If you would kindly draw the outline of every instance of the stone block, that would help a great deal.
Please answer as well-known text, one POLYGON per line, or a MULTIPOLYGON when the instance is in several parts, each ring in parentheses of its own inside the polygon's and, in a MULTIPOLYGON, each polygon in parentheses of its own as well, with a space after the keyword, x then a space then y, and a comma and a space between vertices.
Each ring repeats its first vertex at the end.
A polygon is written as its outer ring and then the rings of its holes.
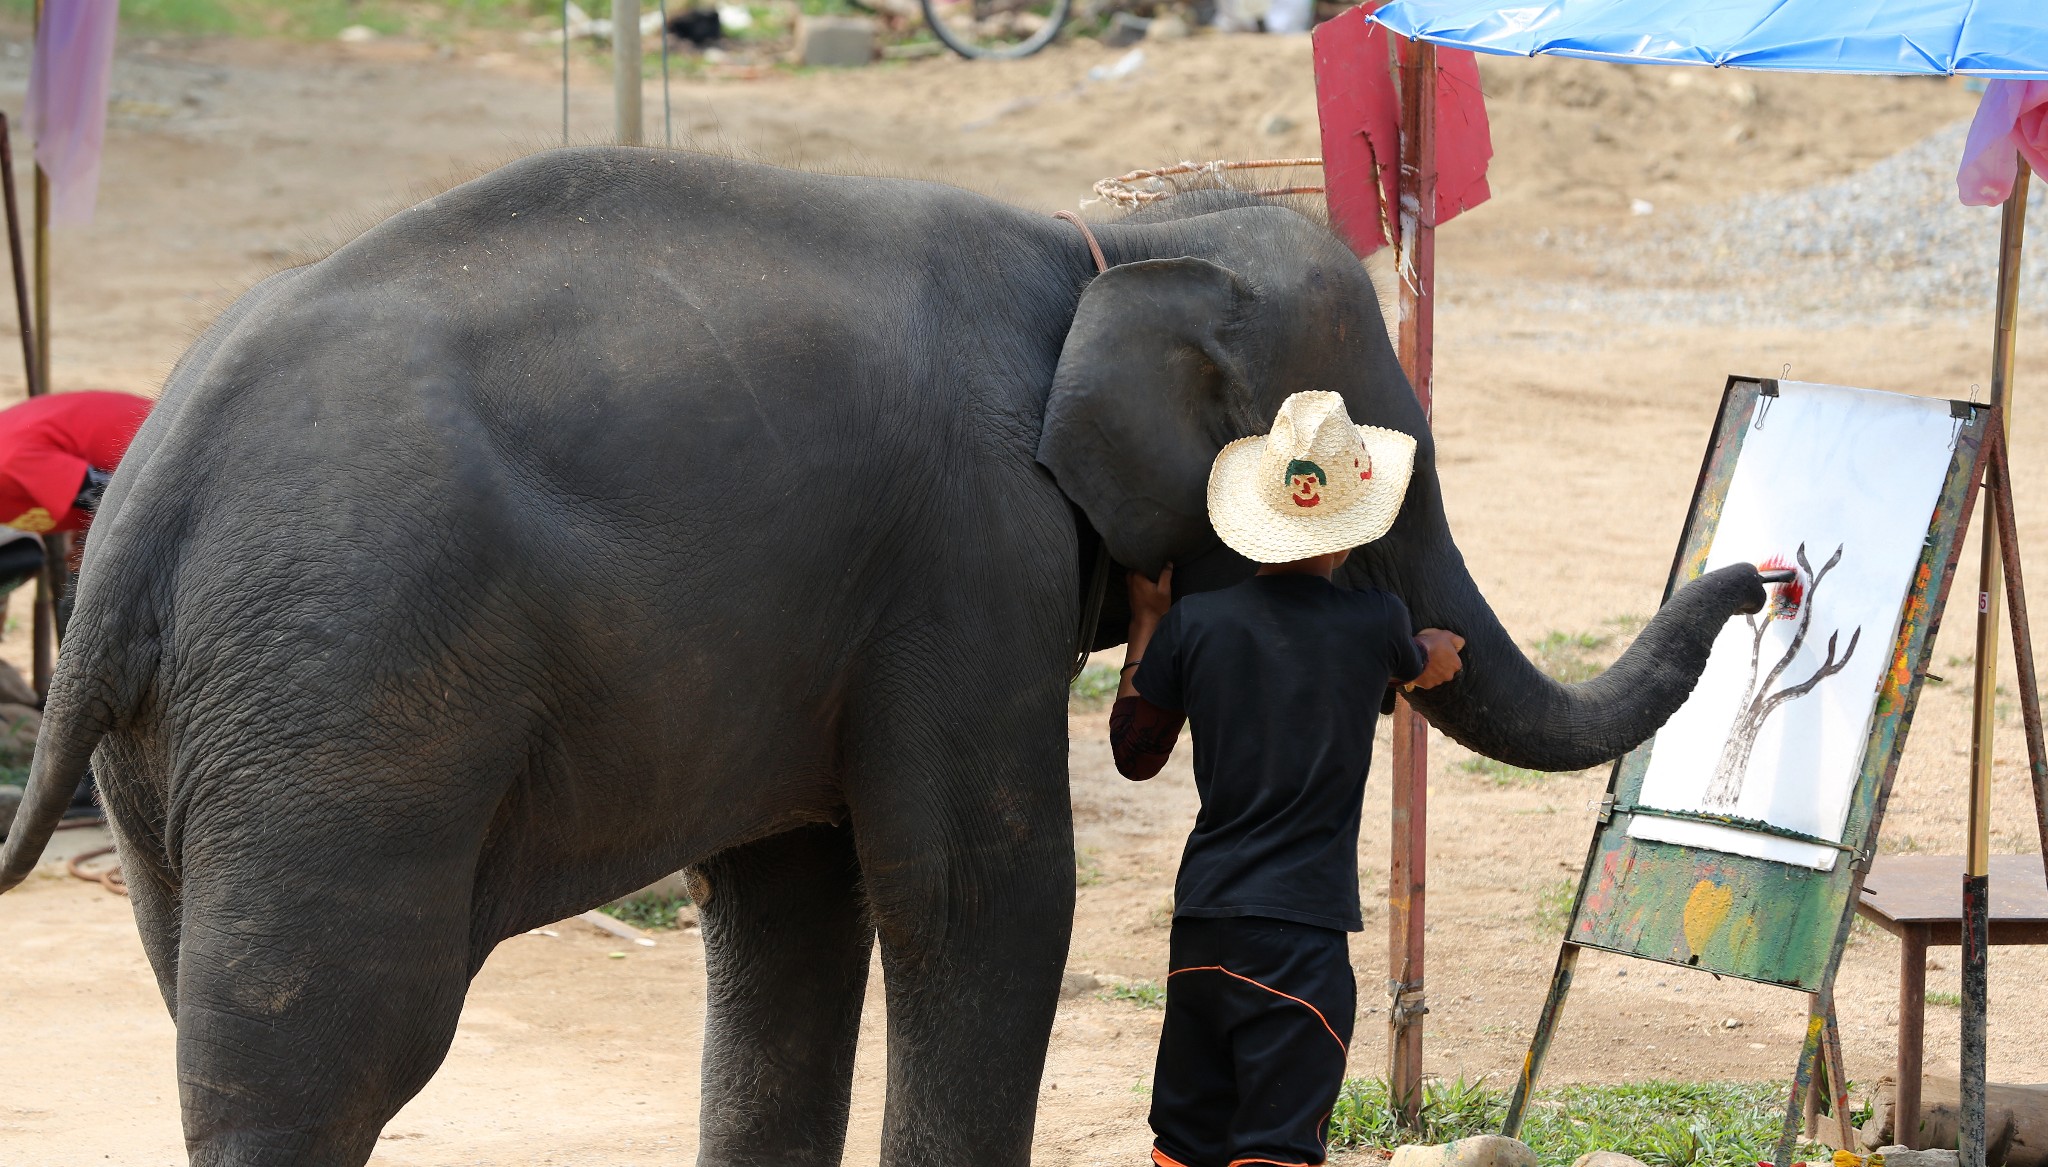
POLYGON ((1145 38, 1153 20, 1126 12, 1118 11, 1112 15, 1108 26, 1099 39, 1104 47, 1118 49, 1127 48, 1145 38))
POLYGON ((1479 1135, 1439 1145, 1408 1145, 1395 1150, 1390 1167, 1539 1167, 1536 1155, 1528 1146, 1518 1140, 1498 1135, 1479 1135))
POLYGON ((820 67, 845 67, 865 65, 875 59, 877 28, 873 18, 850 16, 807 16, 799 19, 792 59, 798 65, 820 67))
POLYGON ((1092 994, 1104 986, 1101 978, 1091 972, 1075 970, 1069 970, 1064 973, 1060 994, 1062 998, 1078 998, 1092 994))
POLYGON ((1595 1151, 1584 1154, 1574 1161, 1572 1167, 1647 1167, 1641 1161, 1623 1153, 1608 1151, 1595 1151))
POLYGON ((1958 1152, 1953 1149, 1911 1149, 1901 1145, 1881 1147, 1877 1153, 1883 1155, 1886 1167, 1957 1167, 1959 1160, 1958 1152))

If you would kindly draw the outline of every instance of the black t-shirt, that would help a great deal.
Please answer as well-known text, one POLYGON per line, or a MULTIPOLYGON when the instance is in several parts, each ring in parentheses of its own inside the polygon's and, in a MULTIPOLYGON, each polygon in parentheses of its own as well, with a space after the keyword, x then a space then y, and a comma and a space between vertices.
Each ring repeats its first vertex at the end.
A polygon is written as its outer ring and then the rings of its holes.
POLYGON ((1176 917, 1267 917, 1349 931, 1361 931, 1355 849, 1378 712, 1390 681, 1408 682, 1421 673, 1426 659, 1411 637, 1410 616, 1399 598, 1375 588, 1353 592, 1312 574, 1261 575, 1225 590, 1187 596, 1168 609, 1148 646, 1133 683, 1147 702, 1188 714, 1194 743, 1194 771, 1202 806, 1184 852, 1175 892, 1176 917))

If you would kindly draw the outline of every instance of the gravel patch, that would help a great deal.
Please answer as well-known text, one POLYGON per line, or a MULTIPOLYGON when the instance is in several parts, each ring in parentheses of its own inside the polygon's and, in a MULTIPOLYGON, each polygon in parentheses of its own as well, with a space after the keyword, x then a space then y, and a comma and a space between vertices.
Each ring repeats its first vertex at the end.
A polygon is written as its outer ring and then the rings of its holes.
MULTIPOLYGON (((1988 316, 1994 306, 2000 209, 1962 206, 1954 182, 1968 123, 1959 122, 1854 175, 1790 192, 1771 192, 1672 213, 1666 221, 1619 232, 1562 232, 1539 235, 1537 243, 1599 257, 1599 281, 1520 288, 1518 300, 1534 294, 1542 309, 1670 324, 1751 327, 1791 324, 1803 328, 1839 328, 1988 316)), ((2044 181, 2032 184, 2029 206, 2034 235, 2022 273, 2021 313, 2039 318, 2048 307, 2048 270, 2039 257, 2048 244, 2048 220, 2041 219, 2044 181)))

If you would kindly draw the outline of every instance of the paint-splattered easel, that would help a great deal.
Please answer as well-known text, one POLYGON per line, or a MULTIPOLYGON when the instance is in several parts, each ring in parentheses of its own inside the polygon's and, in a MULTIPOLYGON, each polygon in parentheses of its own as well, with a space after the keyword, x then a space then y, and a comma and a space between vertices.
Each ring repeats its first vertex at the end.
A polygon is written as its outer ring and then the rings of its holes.
MULTIPOLYGON (((1839 1036, 1832 1009, 1833 985, 1946 601, 1977 498, 1988 491, 1990 523, 2012 606, 2020 685, 2044 848, 2048 848, 2048 776, 2011 504, 2003 412, 1996 397, 1991 405, 1952 401, 1955 443, 1881 686, 1841 841, 1810 836, 1767 823, 1637 806, 1653 743, 1631 752, 1614 767, 1548 993, 1504 1125, 1504 1134, 1517 1134, 1564 1006, 1580 949, 1593 948, 1799 990, 1810 995, 1809 1020, 1775 1157, 1778 1167, 1787 1167, 1821 1074, 1845 1143, 1851 1138, 1839 1036), (1637 814, 1696 820, 1835 849, 1844 854, 1827 871, 1630 836, 1627 823, 1637 814)), ((1780 394, 1777 381, 1730 377, 1665 594, 1701 572, 1744 439, 1780 394)))

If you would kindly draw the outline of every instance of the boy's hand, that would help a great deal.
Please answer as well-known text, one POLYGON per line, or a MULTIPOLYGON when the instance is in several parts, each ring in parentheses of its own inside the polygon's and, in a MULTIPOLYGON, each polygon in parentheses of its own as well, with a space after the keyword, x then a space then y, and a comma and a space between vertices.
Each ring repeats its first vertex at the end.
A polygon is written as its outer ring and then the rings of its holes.
POLYGON ((1127 572, 1127 590, 1130 612, 1126 646, 1126 662, 1121 671, 1117 695, 1119 699, 1136 695, 1134 679, 1137 665, 1141 662, 1153 633, 1172 604, 1171 581, 1172 566, 1164 565, 1156 582, 1147 579, 1136 571, 1127 572))
POLYGON ((1462 669, 1462 663, 1458 654, 1465 644, 1464 637, 1442 629, 1430 628, 1417 633, 1414 638, 1426 655, 1426 664, 1421 674, 1405 687, 1411 689, 1429 689, 1453 679, 1462 669))
POLYGON ((1127 572, 1127 589, 1132 625, 1155 626, 1172 604, 1171 580, 1173 567, 1169 564, 1163 567, 1156 583, 1135 571, 1127 572))

